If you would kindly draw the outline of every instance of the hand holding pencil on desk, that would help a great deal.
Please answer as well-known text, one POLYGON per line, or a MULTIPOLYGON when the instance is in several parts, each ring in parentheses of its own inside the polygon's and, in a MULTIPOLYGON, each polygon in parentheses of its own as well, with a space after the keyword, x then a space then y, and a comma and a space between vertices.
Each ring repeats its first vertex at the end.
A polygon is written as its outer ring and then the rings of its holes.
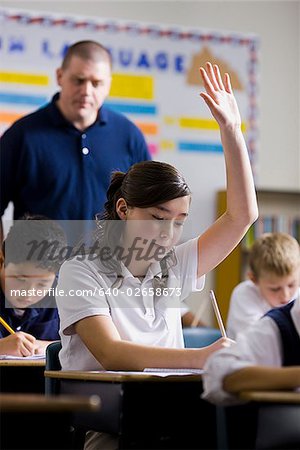
POLYGON ((36 339, 31 335, 27 333, 21 332, 15 332, 10 326, 4 319, 0 317, 0 322, 4 327, 10 334, 6 337, 0 339, 0 354, 7 354, 20 357, 25 356, 30 356, 36 353, 36 339))
POLYGON ((17 356, 30 356, 35 354, 36 346, 36 339, 31 335, 27 333, 21 332, 17 332, 1 339, 0 340, 0 354, 7 354, 17 356))

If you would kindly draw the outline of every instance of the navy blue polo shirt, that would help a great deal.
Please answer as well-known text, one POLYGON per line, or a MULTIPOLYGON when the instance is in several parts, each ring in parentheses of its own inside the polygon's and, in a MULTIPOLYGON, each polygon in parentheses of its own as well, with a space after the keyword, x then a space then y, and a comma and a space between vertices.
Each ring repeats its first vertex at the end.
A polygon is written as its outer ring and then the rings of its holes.
MULTIPOLYGON (((21 317, 17 315, 12 307, 7 307, 11 304, 5 299, 4 292, 0 288, 0 315, 14 331, 22 331, 33 335, 36 339, 43 340, 60 340, 59 332, 59 316, 56 308, 26 308, 24 315, 21 317)), ((10 334, 1 323, 0 325, 0 338, 4 338, 10 334)), ((38 302, 35 306, 39 306, 38 302)))
POLYGON ((112 171, 117 170, 126 171, 134 163, 151 159, 144 137, 138 128, 124 116, 115 112, 104 106, 100 108, 97 121, 83 132, 77 129, 65 119, 55 104, 60 94, 56 94, 48 105, 16 121, 3 135, 1 141, 1 216, 10 201, 14 202, 14 218, 19 218, 25 213, 45 215, 53 219, 84 220, 93 220, 96 213, 102 212, 112 171))

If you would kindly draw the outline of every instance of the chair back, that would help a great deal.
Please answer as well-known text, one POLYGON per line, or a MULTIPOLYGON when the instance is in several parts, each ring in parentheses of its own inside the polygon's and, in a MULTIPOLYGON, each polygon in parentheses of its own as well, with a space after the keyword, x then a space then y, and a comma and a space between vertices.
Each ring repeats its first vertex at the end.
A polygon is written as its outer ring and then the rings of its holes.
POLYGON ((300 449, 300 404, 270 404, 260 404, 258 415, 258 418, 256 444, 256 448, 261 449, 300 449))
POLYGON ((221 337, 221 333, 218 329, 210 327, 195 327, 191 328, 184 328, 183 333, 184 343, 186 348, 198 348, 207 346, 211 344, 221 337))
MULTIPOLYGON (((62 347, 60 341, 56 341, 48 345, 46 349, 46 363, 45 370, 61 370, 61 366, 59 358, 59 352, 62 347)), ((59 389, 57 380, 50 378, 45 378, 45 395, 53 395, 58 394, 59 389)))

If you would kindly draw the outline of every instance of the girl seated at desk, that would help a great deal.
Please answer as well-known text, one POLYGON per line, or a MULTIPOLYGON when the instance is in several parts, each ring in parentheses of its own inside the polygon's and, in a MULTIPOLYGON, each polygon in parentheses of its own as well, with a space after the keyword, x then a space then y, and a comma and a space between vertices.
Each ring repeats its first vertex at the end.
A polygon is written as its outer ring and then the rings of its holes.
POLYGON ((99 232, 91 253, 84 258, 79 256, 64 263, 59 274, 58 290, 63 290, 64 296, 57 296, 57 302, 60 316, 62 347, 60 358, 63 370, 142 370, 147 367, 190 368, 202 368, 208 356, 228 343, 224 337, 207 347, 199 349, 184 349, 180 316, 180 303, 192 292, 203 288, 205 275, 224 259, 239 242, 251 224, 257 217, 257 207, 253 180, 247 150, 241 130, 241 119, 231 87, 229 75, 226 74, 223 81, 217 66, 207 63, 200 71, 206 92, 200 94, 219 124, 226 165, 227 181, 227 210, 212 226, 199 236, 175 247, 179 240, 184 223, 188 216, 191 199, 191 192, 184 179, 174 167, 163 162, 149 161, 136 164, 126 173, 117 172, 113 175, 107 195, 103 220, 98 221, 99 232))

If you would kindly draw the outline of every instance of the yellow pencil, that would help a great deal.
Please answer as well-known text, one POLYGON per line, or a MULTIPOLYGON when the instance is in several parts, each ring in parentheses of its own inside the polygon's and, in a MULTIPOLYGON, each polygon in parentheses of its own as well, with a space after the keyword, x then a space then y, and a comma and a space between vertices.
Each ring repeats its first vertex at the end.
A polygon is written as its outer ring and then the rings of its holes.
POLYGON ((213 290, 210 290, 210 296, 215 313, 218 323, 221 333, 223 337, 227 338, 227 335, 225 329, 220 312, 218 306, 216 298, 213 290))
POLYGON ((0 316, 0 322, 7 330, 7 332, 8 330, 10 334, 15 334, 15 331, 8 325, 4 319, 0 316))

